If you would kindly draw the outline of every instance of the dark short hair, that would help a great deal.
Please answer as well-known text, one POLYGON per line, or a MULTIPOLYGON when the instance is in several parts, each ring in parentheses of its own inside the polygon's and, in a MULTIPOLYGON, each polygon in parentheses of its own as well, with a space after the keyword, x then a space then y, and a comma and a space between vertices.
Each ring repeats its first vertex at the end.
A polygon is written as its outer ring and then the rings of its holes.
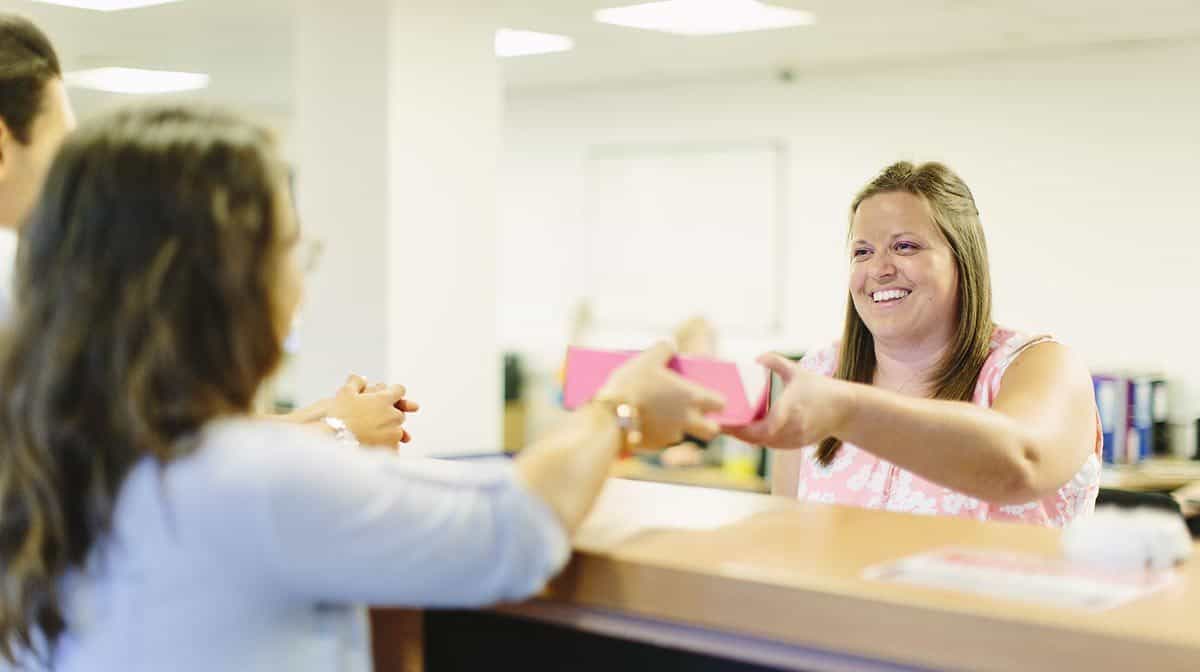
POLYGON ((33 123, 41 109, 46 85, 49 81, 62 76, 59 60, 49 39, 37 26, 27 19, 18 15, 0 12, 0 116, 18 141, 27 144, 30 140, 33 123))

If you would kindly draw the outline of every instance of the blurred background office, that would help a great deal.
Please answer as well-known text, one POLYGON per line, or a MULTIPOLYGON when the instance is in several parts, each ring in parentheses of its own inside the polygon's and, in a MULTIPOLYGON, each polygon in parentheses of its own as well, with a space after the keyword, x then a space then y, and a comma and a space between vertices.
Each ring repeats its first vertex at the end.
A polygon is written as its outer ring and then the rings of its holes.
MULTIPOLYGON (((293 160, 303 227, 323 244, 289 362, 270 392, 274 404, 305 403, 329 391, 348 369, 405 384, 425 407, 412 424, 422 450, 498 449, 526 443, 556 419, 563 350, 569 342, 605 347, 640 347, 700 314, 713 326, 719 355, 745 361, 767 347, 797 354, 838 337, 845 305, 847 207, 854 192, 884 165, 899 159, 945 161, 974 185, 989 243, 998 322, 1015 328, 1051 331, 1086 356, 1094 371, 1120 375, 1100 394, 1132 437, 1153 410, 1160 452, 1192 457, 1200 408, 1200 339, 1196 338, 1200 217, 1195 201, 1200 162, 1200 4, 1192 0, 913 0, 672 0, 633 7, 632 0, 419 1, 141 0, 8 1, 5 5, 45 27, 60 51, 79 117, 146 95, 183 96, 235 105, 273 123, 293 160), (1151 409, 1128 380, 1154 381, 1151 409)), ((1112 462, 1138 461, 1141 450, 1116 437, 1112 462)))

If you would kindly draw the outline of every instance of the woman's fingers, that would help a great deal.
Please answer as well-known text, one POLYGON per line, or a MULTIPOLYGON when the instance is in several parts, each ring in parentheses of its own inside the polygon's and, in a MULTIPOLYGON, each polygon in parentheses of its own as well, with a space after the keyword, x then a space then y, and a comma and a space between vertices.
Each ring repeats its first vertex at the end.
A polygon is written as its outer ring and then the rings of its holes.
POLYGON ((704 414, 694 409, 690 409, 687 413, 684 425, 684 429, 686 434, 697 437, 706 441, 714 438, 719 434, 721 429, 719 423, 704 416, 704 414))

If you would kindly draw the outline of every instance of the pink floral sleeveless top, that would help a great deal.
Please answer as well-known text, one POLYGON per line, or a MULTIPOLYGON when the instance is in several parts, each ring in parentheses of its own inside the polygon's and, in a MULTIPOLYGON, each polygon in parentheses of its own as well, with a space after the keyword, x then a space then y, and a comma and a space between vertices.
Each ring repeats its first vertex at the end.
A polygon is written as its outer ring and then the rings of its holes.
MULTIPOLYGON (((990 504, 925 480, 850 444, 844 444, 831 464, 824 468, 815 459, 816 446, 804 447, 796 496, 802 500, 918 514, 954 516, 982 520, 1021 522, 1051 527, 1064 527, 1075 518, 1093 513, 1099 488, 1102 437, 1098 422, 1095 450, 1072 479, 1062 486, 1053 496, 1019 505, 990 504)), ((997 328, 992 336, 991 353, 981 370, 972 400, 977 405, 990 408, 999 391, 1002 377, 1010 364, 1029 346, 1055 340, 1049 336, 1031 336, 997 328)), ((802 368, 828 376, 834 375, 838 361, 837 344, 805 357, 800 364, 802 368)))

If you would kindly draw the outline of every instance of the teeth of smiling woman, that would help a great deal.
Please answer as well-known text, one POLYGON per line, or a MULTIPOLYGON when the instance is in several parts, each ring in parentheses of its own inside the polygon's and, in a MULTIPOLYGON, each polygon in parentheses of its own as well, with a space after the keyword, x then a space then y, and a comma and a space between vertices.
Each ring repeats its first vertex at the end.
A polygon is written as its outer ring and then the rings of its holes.
POLYGON ((872 296, 874 302, 881 302, 898 299, 905 297, 910 293, 908 290, 896 289, 892 290, 883 290, 873 293, 872 296))

